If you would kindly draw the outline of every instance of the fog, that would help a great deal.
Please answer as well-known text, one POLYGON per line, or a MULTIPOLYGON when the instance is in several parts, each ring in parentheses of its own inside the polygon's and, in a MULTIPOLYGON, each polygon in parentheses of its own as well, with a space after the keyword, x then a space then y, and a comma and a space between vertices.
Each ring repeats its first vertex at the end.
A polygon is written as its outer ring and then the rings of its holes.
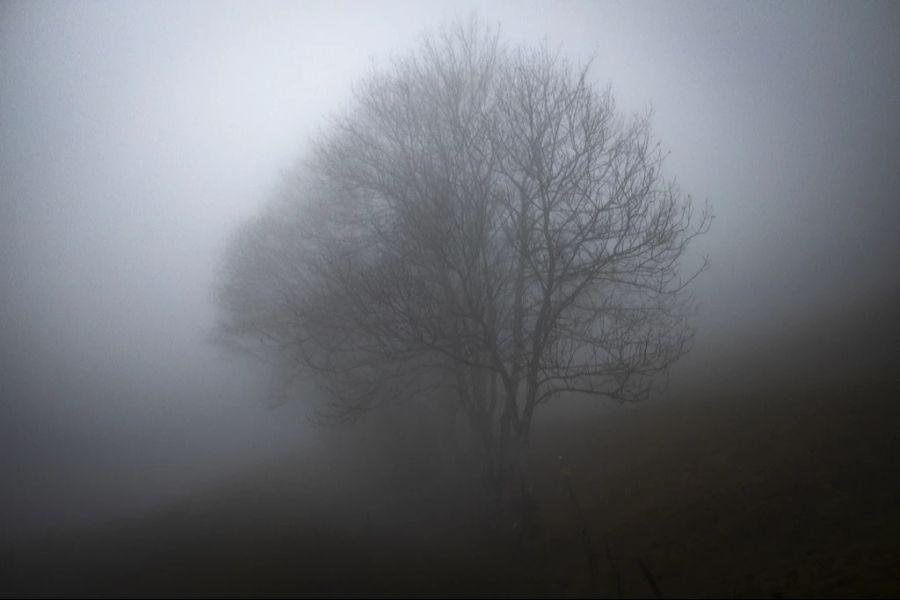
MULTIPOLYGON (((474 10, 511 42, 543 42, 579 63, 591 60, 590 77, 600 85, 610 84, 621 109, 631 112, 653 106, 653 130, 670 153, 665 167, 696 200, 709 199, 716 216, 711 232, 696 241, 693 256, 708 255, 712 264, 694 286, 698 307, 694 348, 673 373, 676 386, 703 377, 706 363, 723 354, 751 351, 770 361, 774 342, 814 330, 829 332, 878 310, 874 345, 897 347, 900 239, 900 11, 894 3, 871 3, 299 2, 295 3, 9 2, 0 5, 0 387, 0 526, 4 536, 28 539, 66 528, 93 526, 163 507, 293 452, 314 449, 323 432, 309 423, 302 401, 273 406, 267 373, 243 357, 231 355, 209 341, 218 319, 213 289, 230 233, 274 196, 283 173, 303 154, 311 137, 349 102, 354 84, 372 68, 413 49, 423 33, 474 10)), ((819 338, 838 357, 842 337, 819 338)))

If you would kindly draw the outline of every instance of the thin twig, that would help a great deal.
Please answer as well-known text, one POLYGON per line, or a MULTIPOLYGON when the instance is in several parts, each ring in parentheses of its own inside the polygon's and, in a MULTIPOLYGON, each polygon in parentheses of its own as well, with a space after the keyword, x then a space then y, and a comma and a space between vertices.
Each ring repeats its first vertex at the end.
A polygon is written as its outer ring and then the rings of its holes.
POLYGON ((642 560, 639 556, 637 560, 639 566, 644 576, 648 582, 654 594, 655 598, 659 599, 663 598, 662 594, 650 570, 642 560))

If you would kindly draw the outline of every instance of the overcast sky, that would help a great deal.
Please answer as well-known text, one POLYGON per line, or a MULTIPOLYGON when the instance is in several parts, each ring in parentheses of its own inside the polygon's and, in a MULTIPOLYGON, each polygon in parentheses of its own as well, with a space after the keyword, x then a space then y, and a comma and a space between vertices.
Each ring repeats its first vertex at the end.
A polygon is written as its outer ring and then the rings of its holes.
POLYGON ((348 101, 354 81, 393 54, 409 51, 424 32, 474 9, 512 42, 547 43, 579 62, 593 57, 592 78, 610 85, 624 111, 654 106, 656 133, 671 153, 666 167, 688 193, 711 202, 717 216, 713 231, 696 248, 712 259, 712 268, 696 287, 701 309, 697 350, 790 329, 797 322, 831 318, 897 290, 900 231, 900 11, 896 3, 815 3, 385 2, 29 2, 0 3, 0 462, 4 522, 69 522, 177 495, 232 468, 281 451, 307 432, 297 414, 264 409, 258 384, 237 360, 222 358, 205 340, 216 319, 210 289, 228 232, 270 198, 281 171, 302 154, 308 137, 348 101))

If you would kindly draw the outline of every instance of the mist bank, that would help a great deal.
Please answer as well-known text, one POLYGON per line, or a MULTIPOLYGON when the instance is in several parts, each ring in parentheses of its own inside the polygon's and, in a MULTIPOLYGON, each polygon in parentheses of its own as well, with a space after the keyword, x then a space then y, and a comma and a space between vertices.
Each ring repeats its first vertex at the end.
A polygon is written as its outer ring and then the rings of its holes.
POLYGON ((848 332, 880 331, 885 320, 873 317, 847 320, 846 327, 783 338, 760 353, 749 346, 705 363, 706 375, 674 382, 665 396, 626 406, 570 397, 548 407, 535 424, 531 461, 546 539, 545 554, 529 553, 483 521, 483 492, 475 479, 442 485, 434 467, 434 422, 423 406, 390 408, 320 435, 316 446, 236 469, 228 477, 157 508, 87 529, 70 530, 3 550, 4 591, 34 593, 230 595, 248 594, 501 594, 585 595, 623 585, 626 594, 652 594, 637 561, 649 566, 660 587, 669 595, 810 596, 867 593, 893 595, 896 567, 891 561, 900 525, 894 458, 898 449, 894 425, 900 408, 895 401, 897 352, 880 350, 866 335, 857 344, 848 332), (596 582, 589 579, 578 521, 561 477, 565 466, 592 531, 618 564, 618 578, 602 560, 596 582), (848 359, 840 370, 827 362, 836 355, 822 341, 843 340, 848 359))
MULTIPOLYGON (((307 139, 342 105, 372 59, 379 64, 414 45, 418 35, 469 7, 390 2, 368 9, 316 4, 72 4, 5 3, 0 9, 0 283, 0 520, 6 539, 38 536, 61 528, 97 526, 148 512, 252 471, 272 457, 302 453, 328 464, 317 439, 324 434, 307 426, 304 397, 270 410, 272 381, 236 357, 224 359, 205 342, 216 321, 211 289, 227 235, 271 198, 281 170, 304 153, 307 139)), ((736 394, 762 393, 775 418, 788 388, 810 402, 836 388, 853 403, 849 390, 896 389, 900 236, 900 129, 895 112, 900 100, 900 13, 893 4, 707 5, 559 3, 473 6, 517 41, 544 41, 577 60, 595 57, 589 75, 600 84, 610 83, 624 113, 654 105, 653 125, 670 154, 665 165, 686 192, 711 202, 718 218, 696 251, 711 258, 711 268, 696 281, 696 336, 691 352, 673 367, 668 391, 645 404, 622 407, 595 398, 560 402, 537 417, 546 420, 651 412, 667 403, 707 401, 706 409, 728 411, 736 394)), ((353 428, 333 438, 352 446, 353 428)))
MULTIPOLYGON (((283 460, 315 465, 315 472, 331 485, 351 489, 359 482, 338 480, 345 475, 389 487, 391 478, 429 480, 440 461, 432 456, 440 429, 428 404, 396 406, 361 417, 356 425, 320 427, 309 422, 316 399, 298 394, 274 405, 267 373, 250 370, 233 356, 218 367, 202 373, 189 369, 179 378, 131 381, 59 367, 32 373, 23 368, 4 380, 3 432, 3 471, 9 482, 2 498, 3 525, 8 540, 34 539, 65 530, 104 527, 214 492, 230 481, 242 480, 283 460), (145 407, 137 416, 130 403, 145 407)), ((896 294, 886 294, 793 328, 774 328, 736 338, 716 338, 700 320, 695 348, 672 369, 667 389, 643 403, 621 406, 604 398, 565 397, 539 409, 537 431, 568 426, 590 417, 620 422, 622 415, 661 412, 657 419, 662 429, 676 406, 715 415, 746 414, 748 401, 768 412, 773 423, 800 410, 816 411, 818 399, 838 395, 866 410, 866 397, 896 390, 900 368, 900 317, 896 294)), ((317 486, 308 473, 280 474, 290 485, 317 486)), ((348 506, 369 501, 352 493, 341 501, 348 506)))

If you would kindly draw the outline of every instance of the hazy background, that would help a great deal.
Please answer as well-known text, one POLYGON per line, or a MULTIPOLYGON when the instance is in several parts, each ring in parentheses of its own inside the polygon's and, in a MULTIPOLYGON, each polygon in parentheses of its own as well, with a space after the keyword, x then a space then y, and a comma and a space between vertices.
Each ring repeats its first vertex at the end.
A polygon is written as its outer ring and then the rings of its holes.
MULTIPOLYGON (((295 447, 313 447, 317 433, 305 424, 302 407, 267 408, 264 379, 238 359, 224 356, 206 341, 216 320, 211 287, 228 232, 262 205, 276 187, 280 172, 303 152, 306 139, 348 100, 354 80, 395 53, 408 51, 425 31, 476 8, 482 21, 499 24, 509 42, 544 40, 577 61, 593 57, 592 77, 599 84, 611 83, 621 109, 637 110, 654 105, 656 133, 671 152, 667 168, 693 196, 711 201, 718 219, 695 251, 711 255, 712 267, 695 288, 701 305, 695 351, 685 364, 696 367, 725 350, 750 347, 764 352, 771 340, 799 329, 831 326, 885 303, 897 306, 900 244, 900 9, 896 3, 731 3, 459 2, 295 2, 291 3, 11 2, 0 3, 0 528, 8 535, 22 535, 134 513, 191 492, 295 447)), ((896 320, 884 325, 896 342, 896 320)))

